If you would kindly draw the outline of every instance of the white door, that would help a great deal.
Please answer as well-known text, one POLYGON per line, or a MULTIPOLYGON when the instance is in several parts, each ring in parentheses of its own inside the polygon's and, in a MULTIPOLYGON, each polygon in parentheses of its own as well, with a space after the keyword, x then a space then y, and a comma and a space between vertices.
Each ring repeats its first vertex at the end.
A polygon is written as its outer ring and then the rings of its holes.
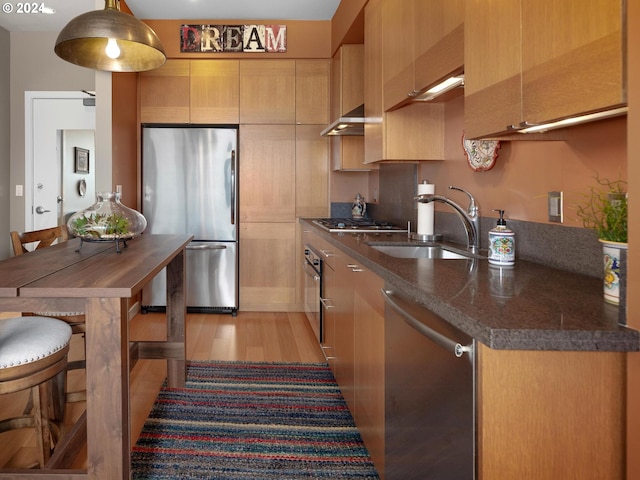
MULTIPOLYGON (((26 140, 25 151, 26 155, 25 172, 25 230, 36 230, 58 225, 62 220, 62 158, 63 150, 61 146, 62 130, 95 130, 95 106, 84 106, 83 99, 90 97, 82 92, 26 92, 26 140)), ((94 152, 89 152, 89 172, 95 160, 94 152)))

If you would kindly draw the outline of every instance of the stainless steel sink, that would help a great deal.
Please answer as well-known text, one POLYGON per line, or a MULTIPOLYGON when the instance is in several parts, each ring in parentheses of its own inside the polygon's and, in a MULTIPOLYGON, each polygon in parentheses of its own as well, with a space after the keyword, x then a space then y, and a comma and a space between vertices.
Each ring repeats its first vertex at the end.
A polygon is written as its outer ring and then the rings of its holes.
POLYGON ((471 255, 465 255, 453 251, 438 245, 416 245, 409 244, 405 245, 370 245, 370 247, 384 254, 397 258, 416 258, 439 259, 468 259, 474 257, 471 255))

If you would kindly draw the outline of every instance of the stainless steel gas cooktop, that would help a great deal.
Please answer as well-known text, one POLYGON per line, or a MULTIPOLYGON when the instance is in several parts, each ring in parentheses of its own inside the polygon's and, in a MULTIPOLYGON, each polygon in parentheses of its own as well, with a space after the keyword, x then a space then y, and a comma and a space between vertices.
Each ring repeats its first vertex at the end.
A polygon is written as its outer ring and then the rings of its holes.
POLYGON ((312 221, 317 225, 332 233, 337 232, 360 233, 391 232, 407 232, 407 229, 387 222, 374 220, 366 218, 362 219, 344 218, 320 218, 312 221))

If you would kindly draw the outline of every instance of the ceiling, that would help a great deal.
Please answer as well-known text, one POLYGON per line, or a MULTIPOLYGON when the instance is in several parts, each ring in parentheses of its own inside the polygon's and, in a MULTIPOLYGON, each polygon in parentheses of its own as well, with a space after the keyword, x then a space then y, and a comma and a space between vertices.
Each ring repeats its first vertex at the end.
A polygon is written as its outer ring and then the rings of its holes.
MULTIPOLYGON (((141 19, 174 19, 197 20, 231 19, 240 20, 246 19, 263 20, 277 19, 282 20, 331 20, 341 0, 125 0, 134 15, 141 19)), ((44 6, 54 10, 55 14, 35 13, 17 13, 16 9, 18 5, 33 5, 29 3, 10 0, 3 3, 3 12, 0 16, 0 27, 10 31, 49 31, 58 32, 73 18, 83 13, 96 9, 96 0, 42 0, 44 6), (12 8, 13 12, 7 12, 6 8, 12 8)))

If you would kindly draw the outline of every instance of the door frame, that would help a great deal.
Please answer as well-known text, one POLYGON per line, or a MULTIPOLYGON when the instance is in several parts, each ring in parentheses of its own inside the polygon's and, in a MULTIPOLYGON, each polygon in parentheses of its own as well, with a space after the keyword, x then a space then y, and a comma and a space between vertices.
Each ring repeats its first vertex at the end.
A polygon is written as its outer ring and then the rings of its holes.
MULTIPOLYGON (((69 99, 73 100, 94 98, 91 94, 81 91, 25 91, 25 160, 24 201, 24 231, 28 231, 33 229, 34 190, 33 188, 34 180, 34 145, 38 136, 38 132, 35 132, 34 123, 34 101, 40 99, 69 99)), ((95 130, 96 127, 94 118, 94 124, 91 128, 95 130)))

